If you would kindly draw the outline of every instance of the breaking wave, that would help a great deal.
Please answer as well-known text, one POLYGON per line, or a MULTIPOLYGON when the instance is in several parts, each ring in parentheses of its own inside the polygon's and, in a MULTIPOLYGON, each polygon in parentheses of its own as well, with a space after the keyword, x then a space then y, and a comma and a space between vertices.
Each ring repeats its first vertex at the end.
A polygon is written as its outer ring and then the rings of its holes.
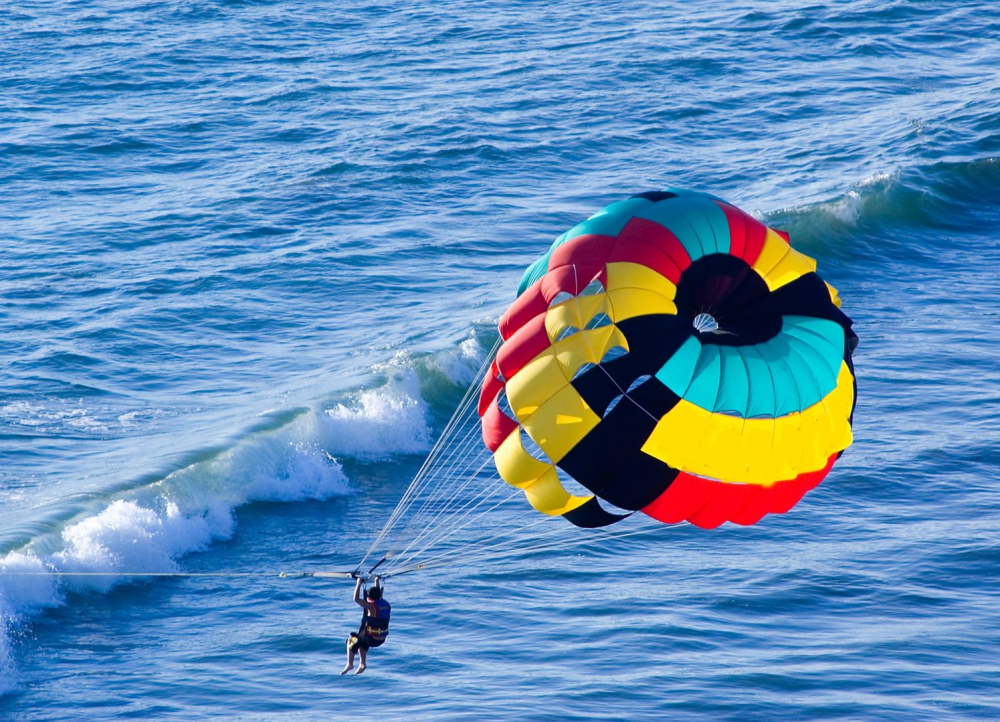
POLYGON ((401 354, 373 369, 373 385, 309 407, 271 414, 261 425, 227 449, 210 451, 154 482, 123 491, 101 502, 95 510, 69 521, 0 558, 0 624, 0 695, 16 689, 16 658, 13 631, 43 610, 65 604, 69 592, 105 592, 129 579, 125 574, 179 571, 181 558, 235 534, 237 508, 253 502, 321 500, 354 492, 340 461, 349 457, 365 463, 429 450, 432 437, 431 405, 446 403, 470 383, 485 353, 474 338, 434 355, 401 354), (104 576, 70 576, 80 572, 108 574, 104 576))

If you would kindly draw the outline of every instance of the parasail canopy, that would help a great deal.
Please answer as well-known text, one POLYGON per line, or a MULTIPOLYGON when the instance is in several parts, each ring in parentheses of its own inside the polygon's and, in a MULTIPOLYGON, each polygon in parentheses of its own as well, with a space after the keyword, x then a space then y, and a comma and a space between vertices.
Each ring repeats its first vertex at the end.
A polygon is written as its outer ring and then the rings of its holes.
POLYGON ((392 576, 455 563, 471 564, 654 533, 665 523, 689 522, 709 529, 725 522, 752 525, 766 514, 786 512, 823 479, 850 442, 856 391, 852 355, 858 340, 834 290, 816 274, 816 261, 792 248, 788 237, 713 195, 672 189, 641 194, 612 204, 564 234, 524 273, 514 301, 500 319, 498 338, 478 374, 482 384, 470 388, 421 467, 357 567, 360 574, 369 558, 377 560, 365 573, 392 576), (584 534, 550 523, 545 515, 561 517, 592 532, 584 534), (640 511, 647 524, 610 525, 640 511), (508 484, 496 484, 491 465, 508 484))
POLYGON ((642 194, 610 205, 556 239, 551 248, 525 271, 514 302, 499 321, 502 343, 484 379, 478 405, 482 436, 502 479, 523 491, 533 508, 583 527, 607 526, 637 511, 668 524, 684 520, 709 529, 727 521, 751 525, 768 513, 787 511, 824 478, 850 441, 856 387, 851 355, 858 342, 834 289, 817 276, 815 260, 791 248, 789 238, 715 196, 673 189, 642 194))

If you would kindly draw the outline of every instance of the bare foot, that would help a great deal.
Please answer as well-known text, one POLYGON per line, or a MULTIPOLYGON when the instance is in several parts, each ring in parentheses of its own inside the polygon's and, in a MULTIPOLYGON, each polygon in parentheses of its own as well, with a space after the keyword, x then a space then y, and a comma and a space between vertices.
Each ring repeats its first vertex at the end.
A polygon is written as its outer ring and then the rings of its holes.
MULTIPOLYGON (((350 671, 352 668, 353 670, 353 664, 349 664, 342 670, 341 675, 343 675, 350 671)), ((359 672, 360 674, 360 669, 359 672)))
POLYGON ((366 669, 366 665, 363 664, 359 666, 359 667, 355 673, 357 675, 359 675, 363 673, 366 669))

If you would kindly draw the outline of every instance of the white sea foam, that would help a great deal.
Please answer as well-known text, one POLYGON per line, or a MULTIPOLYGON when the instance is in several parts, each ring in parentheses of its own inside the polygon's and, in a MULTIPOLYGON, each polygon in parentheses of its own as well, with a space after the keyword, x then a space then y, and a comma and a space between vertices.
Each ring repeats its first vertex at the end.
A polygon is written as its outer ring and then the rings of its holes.
POLYGON ((380 387, 360 392, 345 403, 339 403, 327 410, 323 432, 325 444, 331 453, 350 456, 365 460, 383 459, 399 453, 418 453, 429 449, 431 431, 426 421, 427 405, 420 393, 419 380, 407 354, 403 353, 377 370, 388 377, 387 383, 380 387))

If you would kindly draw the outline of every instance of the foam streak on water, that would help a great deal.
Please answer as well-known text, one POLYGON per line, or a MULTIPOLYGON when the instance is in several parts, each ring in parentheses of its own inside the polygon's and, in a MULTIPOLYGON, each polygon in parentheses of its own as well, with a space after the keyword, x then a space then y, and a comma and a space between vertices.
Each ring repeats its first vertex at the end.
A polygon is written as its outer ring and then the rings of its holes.
POLYGON ((489 567, 445 568, 393 582, 394 631, 366 679, 337 677, 344 632, 358 621, 343 582, 201 579, 0 578, 0 718, 44 719, 342 717, 361 689, 377 691, 383 716, 428 719, 993 719, 1000 717, 998 541, 998 328, 1000 248, 1000 10, 985 1, 903 2, 473 2, 317 4, 306 1, 96 2, 25 2, 0 8, 0 564, 3 570, 202 571, 353 567, 389 514, 478 368, 522 271, 558 234, 607 203, 641 191, 678 185, 712 192, 783 228, 838 290, 859 334, 856 441, 829 478, 791 513, 748 528, 674 529, 571 552, 527 553, 489 567))

